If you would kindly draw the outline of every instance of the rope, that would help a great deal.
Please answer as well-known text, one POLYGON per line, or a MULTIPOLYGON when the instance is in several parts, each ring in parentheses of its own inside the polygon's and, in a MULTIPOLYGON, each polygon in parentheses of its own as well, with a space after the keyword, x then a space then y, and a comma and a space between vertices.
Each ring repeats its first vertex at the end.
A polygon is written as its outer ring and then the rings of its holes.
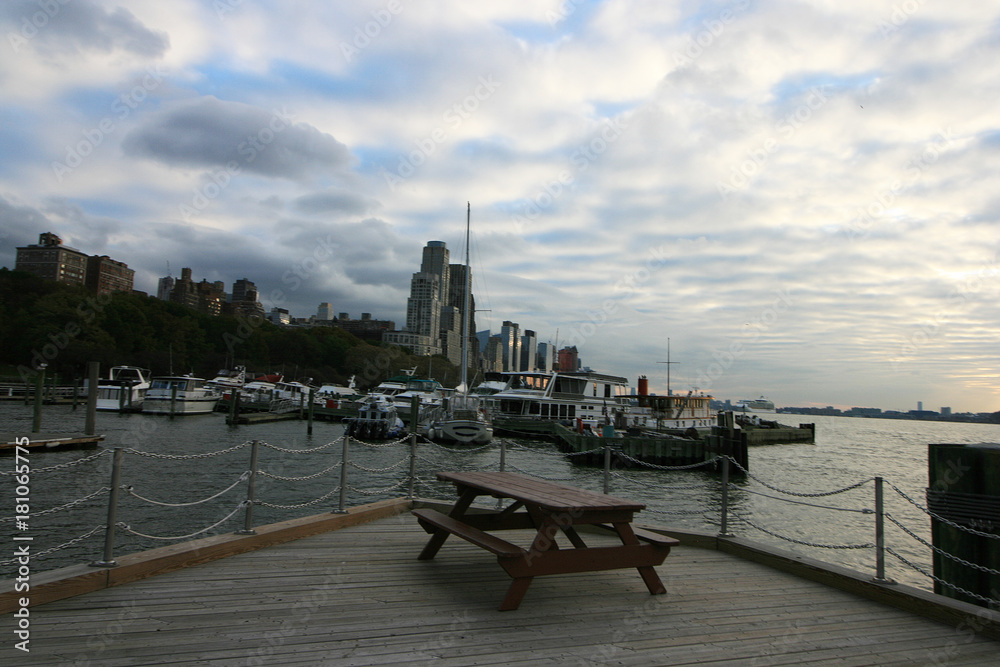
POLYGON ((216 523, 201 530, 186 535, 173 537, 159 536, 155 536, 144 534, 134 530, 129 526, 121 522, 117 523, 116 525, 132 535, 149 539, 167 541, 188 539, 204 533, 213 529, 226 522, 242 509, 249 505, 249 501, 244 500, 237 505, 236 508, 225 517, 216 523))
POLYGON ((121 488, 134 497, 151 504, 168 507, 186 507, 201 504, 212 500, 221 496, 234 488, 242 482, 246 481, 250 475, 250 471, 245 471, 234 483, 225 489, 211 496, 201 500, 185 503, 169 503, 157 501, 143 497, 133 491, 133 486, 123 486, 121 488))

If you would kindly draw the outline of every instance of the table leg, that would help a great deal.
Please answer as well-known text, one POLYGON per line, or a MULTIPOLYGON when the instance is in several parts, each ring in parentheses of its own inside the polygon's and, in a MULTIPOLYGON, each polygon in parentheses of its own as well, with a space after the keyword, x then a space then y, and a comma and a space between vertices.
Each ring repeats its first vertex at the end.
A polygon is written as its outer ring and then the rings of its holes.
POLYGON ((500 611, 515 610, 518 608, 533 578, 533 576, 514 578, 509 587, 506 595, 499 608, 500 611))
MULTIPOLYGON (((430 538, 418 557, 419 560, 428 560, 433 559, 436 554, 443 545, 450 533, 442 529, 437 529, 430 538)), ((456 519, 461 519, 465 512, 475 499, 478 494, 475 489, 469 488, 465 488, 461 493, 455 505, 449 513, 449 516, 456 519)))
MULTIPOLYGON (((641 566, 636 568, 651 594, 665 594, 666 590, 654 568, 651 566, 641 566)), ((621 540, 626 545, 639 545, 640 543, 629 523, 614 523, 613 525, 621 540)))

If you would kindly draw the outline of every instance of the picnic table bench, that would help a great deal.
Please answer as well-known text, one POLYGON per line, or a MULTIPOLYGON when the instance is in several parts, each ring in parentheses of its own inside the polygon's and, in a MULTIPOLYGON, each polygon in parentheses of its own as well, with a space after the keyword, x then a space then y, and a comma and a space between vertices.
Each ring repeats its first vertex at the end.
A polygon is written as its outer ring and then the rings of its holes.
POLYGON ((517 609, 534 576, 595 571, 636 567, 651 594, 661 594, 667 592, 653 567, 662 563, 677 540, 631 526, 633 515, 646 507, 642 504, 541 479, 507 472, 439 472, 438 480, 454 482, 459 497, 448 514, 425 508, 412 510, 420 524, 431 536, 418 558, 422 560, 433 559, 449 535, 455 535, 496 555, 501 566, 513 579, 499 609, 503 611, 517 609), (588 547, 575 528, 579 525, 593 525, 615 533, 621 541, 621 545, 588 547), (500 513, 467 513, 474 500, 480 495, 512 499, 513 503, 500 513), (526 549, 488 532, 512 529, 536 529, 535 537, 526 549), (560 549, 556 541, 556 534, 562 532, 574 549, 560 549))

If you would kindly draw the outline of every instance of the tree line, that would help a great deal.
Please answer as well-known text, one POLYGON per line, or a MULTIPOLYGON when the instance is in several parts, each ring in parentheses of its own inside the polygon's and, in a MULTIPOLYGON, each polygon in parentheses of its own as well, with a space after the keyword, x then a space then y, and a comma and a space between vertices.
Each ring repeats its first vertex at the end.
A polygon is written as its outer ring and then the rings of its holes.
POLYGON ((112 365, 130 365, 150 369, 154 375, 186 374, 210 378, 219 370, 245 366, 249 375, 280 373, 287 379, 312 379, 313 383, 346 383, 353 375, 359 389, 367 389, 404 369, 417 368, 417 375, 432 376, 446 386, 454 386, 460 380, 460 369, 442 356, 413 356, 407 348, 364 341, 337 327, 279 327, 262 318, 210 316, 182 305, 135 293, 95 294, 83 287, 64 284, 0 267, 0 371, 11 380, 30 382, 45 363, 46 375, 56 374, 65 384, 86 376, 88 362, 100 362, 103 376, 112 365))

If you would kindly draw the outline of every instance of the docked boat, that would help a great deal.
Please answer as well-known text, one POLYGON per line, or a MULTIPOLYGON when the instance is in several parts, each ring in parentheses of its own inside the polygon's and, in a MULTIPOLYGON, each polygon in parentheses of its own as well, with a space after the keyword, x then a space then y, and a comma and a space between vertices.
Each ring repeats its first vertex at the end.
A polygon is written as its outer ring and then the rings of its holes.
POLYGON ((140 411, 147 391, 150 386, 150 370, 131 366, 116 366, 111 368, 108 378, 99 381, 98 385, 96 409, 104 411, 140 411))
POLYGON ((142 409, 142 413, 178 415, 211 413, 222 396, 204 384, 206 380, 188 375, 183 376, 170 376, 154 377, 146 394, 142 409))
POLYGON ((492 441, 493 428, 480 396, 470 395, 468 387, 468 364, 470 297, 471 289, 469 263, 469 235, 471 212, 471 203, 467 209, 467 220, 464 304, 461 332, 462 338, 461 373, 460 393, 442 402, 442 416, 438 419, 430 420, 424 430, 429 439, 464 444, 485 444, 492 441))
POLYGON ((246 375, 244 366, 237 366, 234 370, 223 369, 218 372, 215 378, 206 382, 206 386, 210 387, 224 399, 229 400, 233 393, 239 391, 246 383, 246 375))
POLYGON ((451 393, 435 380, 415 377, 415 368, 402 371, 402 375, 392 377, 382 382, 371 391, 368 395, 384 397, 394 404, 399 415, 406 421, 411 419, 412 406, 414 397, 418 399, 420 415, 425 415, 440 408, 444 400, 451 393))
POLYGON ((343 420, 347 425, 345 434, 362 440, 393 439, 402 437, 405 433, 404 425, 402 419, 398 416, 395 404, 387 398, 381 395, 369 394, 359 405, 357 416, 343 420))
POLYGON ((776 409, 774 403, 762 396, 757 399, 741 399, 734 405, 733 412, 739 414, 776 414, 776 409))

